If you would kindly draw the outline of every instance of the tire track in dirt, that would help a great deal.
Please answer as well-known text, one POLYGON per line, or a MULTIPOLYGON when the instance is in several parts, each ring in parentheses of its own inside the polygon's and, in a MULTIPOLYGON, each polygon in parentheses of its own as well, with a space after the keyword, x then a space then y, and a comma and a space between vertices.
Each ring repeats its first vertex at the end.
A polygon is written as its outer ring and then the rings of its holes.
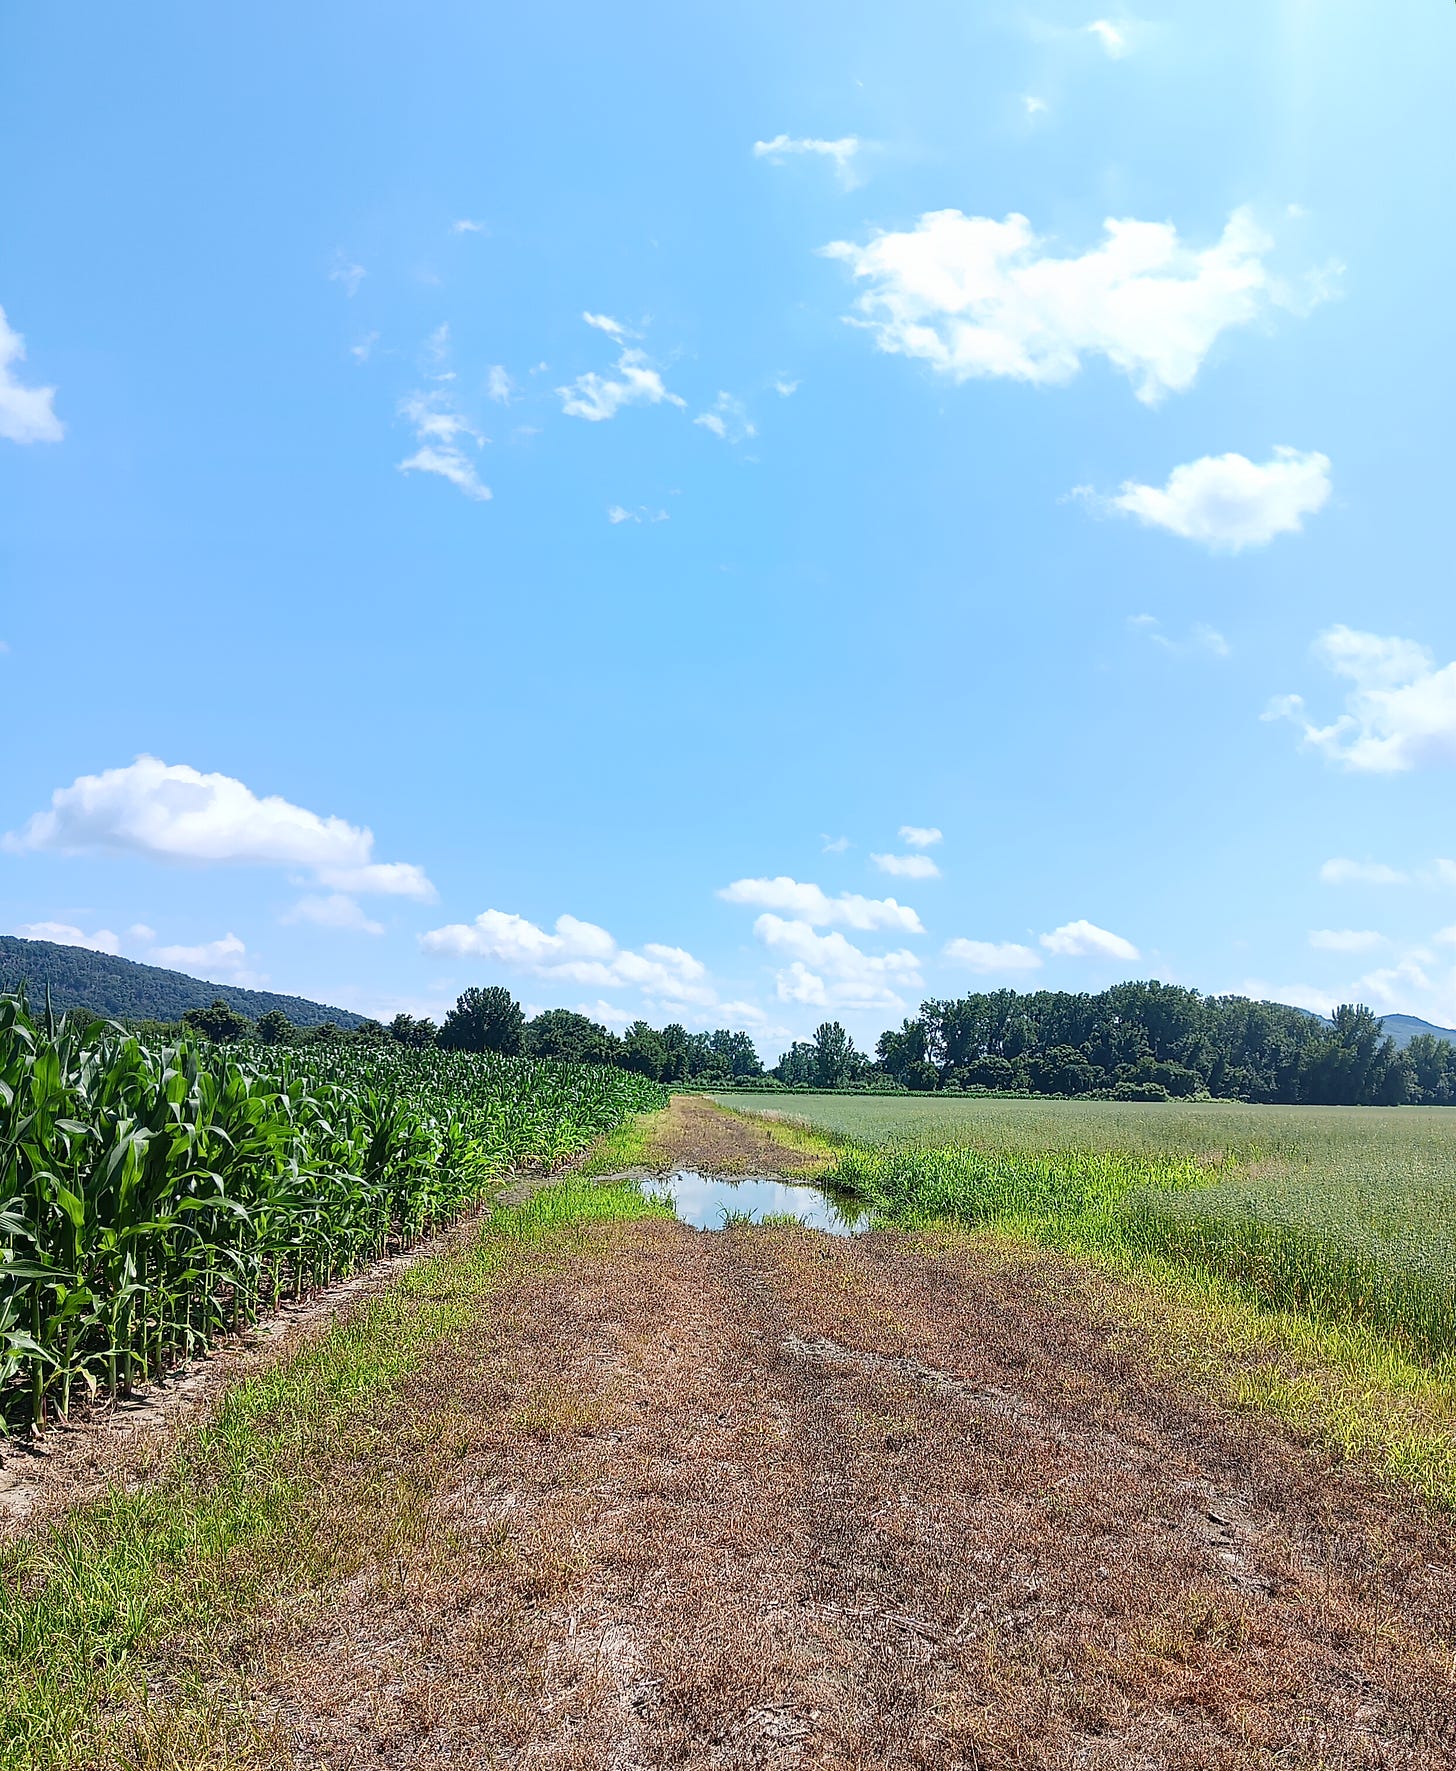
POLYGON ((334 1585, 281 1606, 238 1646, 237 1669, 283 1763, 314 1767, 982 1766, 1124 1768, 1447 1767, 1456 1762, 1456 1561, 1450 1524, 1293 1444, 1276 1429, 1176 1392, 1078 1296, 1076 1272, 1057 1263, 1009 1264, 887 1232, 845 1241, 777 1227, 698 1234, 662 1221, 587 1231, 578 1256, 525 1273, 509 1301, 388 1404, 372 1435, 410 1518, 379 1522, 383 1554, 334 1585))

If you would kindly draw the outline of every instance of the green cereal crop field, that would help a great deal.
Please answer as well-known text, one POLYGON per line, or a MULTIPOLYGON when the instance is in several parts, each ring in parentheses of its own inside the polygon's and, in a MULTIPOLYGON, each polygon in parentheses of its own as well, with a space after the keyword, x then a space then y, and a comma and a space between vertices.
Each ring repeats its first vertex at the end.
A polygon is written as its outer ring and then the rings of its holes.
MULTIPOLYGON (((1088 1246, 1171 1259, 1233 1281, 1265 1303, 1388 1333, 1424 1360, 1456 1356, 1456 1111, 1436 1108, 1300 1108, 1213 1102, 1140 1104, 1057 1100, 965 1099, 828 1095, 794 1097, 791 1114, 846 1140, 828 1180, 867 1198, 889 1219, 951 1218, 1003 1226, 1061 1246, 1088 1246)), ((743 1097, 724 1099, 744 1111, 743 1097)))

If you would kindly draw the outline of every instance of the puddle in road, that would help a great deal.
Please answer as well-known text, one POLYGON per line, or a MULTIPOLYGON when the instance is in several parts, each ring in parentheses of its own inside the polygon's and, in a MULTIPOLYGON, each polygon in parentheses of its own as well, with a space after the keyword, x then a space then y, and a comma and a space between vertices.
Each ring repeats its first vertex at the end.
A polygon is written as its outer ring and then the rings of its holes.
POLYGON ((837 1202, 814 1186, 767 1178, 710 1177, 688 1169, 643 1182, 643 1192, 670 1203, 680 1221, 696 1229, 718 1230, 731 1220, 761 1222, 765 1217, 793 1217, 810 1228, 838 1235, 851 1235, 871 1228, 871 1213, 837 1202))

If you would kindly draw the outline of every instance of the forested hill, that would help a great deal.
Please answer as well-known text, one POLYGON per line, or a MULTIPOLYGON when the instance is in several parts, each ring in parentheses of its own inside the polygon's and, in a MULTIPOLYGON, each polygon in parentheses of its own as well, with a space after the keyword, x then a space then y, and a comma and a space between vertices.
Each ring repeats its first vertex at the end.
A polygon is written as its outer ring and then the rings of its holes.
POLYGON ((0 991, 10 991, 23 984, 34 1005, 43 1004, 48 984, 53 1005, 58 1009, 84 1008, 106 1017, 174 1022, 190 1009, 207 1007, 218 997, 252 1021, 275 1009, 296 1026, 311 1027, 331 1021, 346 1030, 355 1028, 363 1017, 350 1011, 292 996, 201 980, 176 972, 77 947, 0 935, 0 991))
POLYGON ((1414 1016, 1397 1014, 1383 1016, 1382 1025, 1383 1032, 1393 1039, 1398 1048, 1405 1049, 1413 1038, 1425 1035, 1450 1043, 1456 1043, 1456 1029, 1443 1028, 1414 1016))

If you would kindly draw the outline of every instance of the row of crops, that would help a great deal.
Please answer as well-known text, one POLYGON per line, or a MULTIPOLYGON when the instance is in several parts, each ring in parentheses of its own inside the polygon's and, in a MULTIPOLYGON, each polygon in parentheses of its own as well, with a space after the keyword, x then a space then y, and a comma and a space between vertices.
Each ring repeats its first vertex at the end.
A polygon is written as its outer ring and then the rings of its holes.
POLYGON ((212 1046, 204 1042, 148 1043, 109 1023, 34 1015, 20 998, 0 996, 0 1425, 67 1412, 78 1397, 118 1397, 248 1325, 272 1308, 456 1222, 507 1169, 551 1166, 630 1116, 665 1103, 657 1084, 616 1069, 383 1045, 319 1045, 295 1051, 212 1046))

